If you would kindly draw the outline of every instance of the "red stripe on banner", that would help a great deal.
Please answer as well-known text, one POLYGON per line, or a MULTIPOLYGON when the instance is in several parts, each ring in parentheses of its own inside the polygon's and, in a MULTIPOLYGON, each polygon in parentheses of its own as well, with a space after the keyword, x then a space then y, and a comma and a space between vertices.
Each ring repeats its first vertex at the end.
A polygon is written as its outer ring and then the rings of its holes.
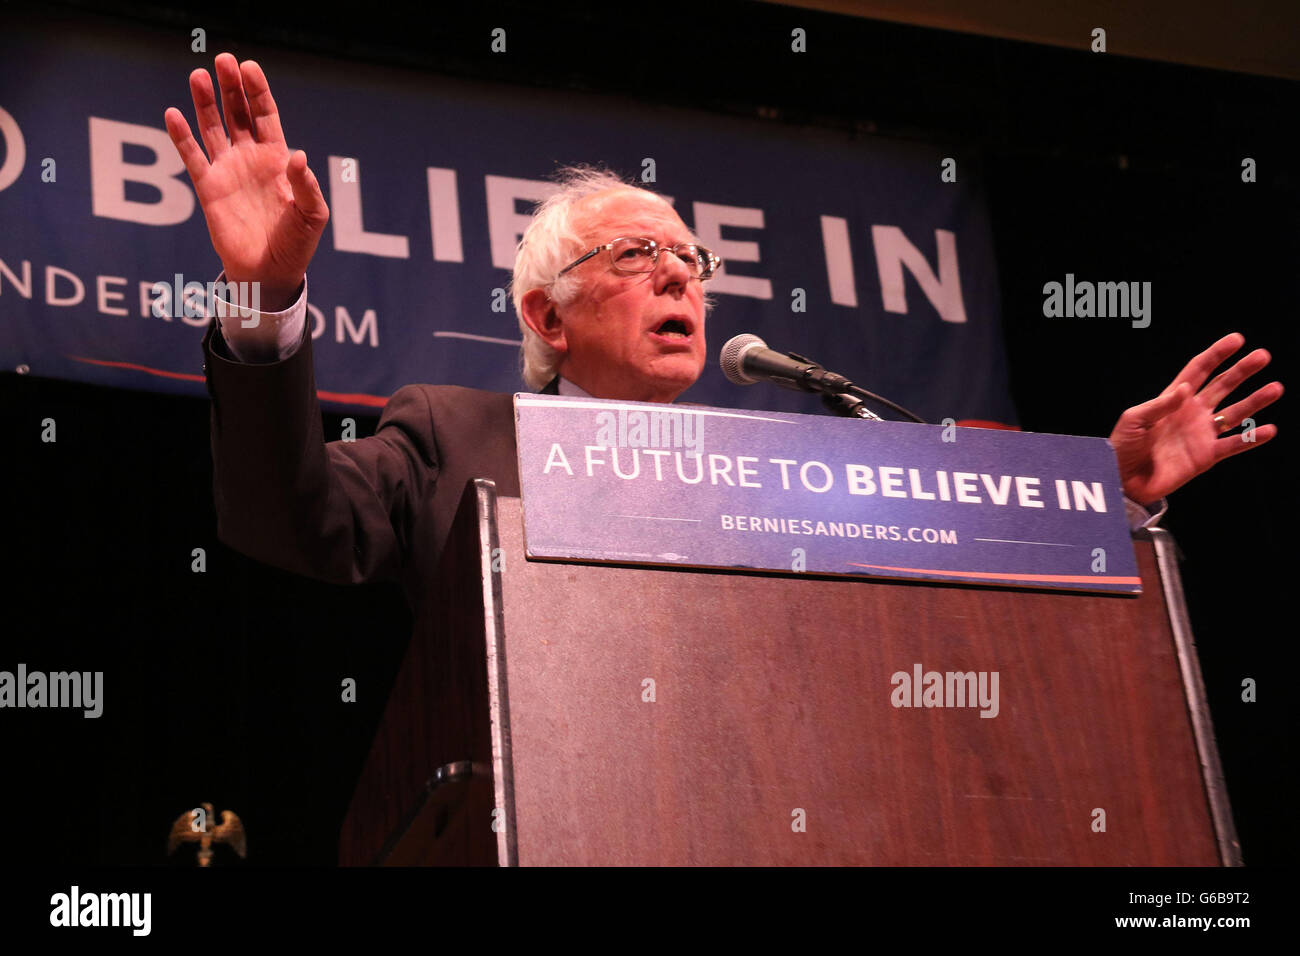
MULTIPOLYGON (((192 374, 174 372, 126 362, 103 360, 70 355, 65 357, 82 363, 139 371, 159 377, 201 382, 205 382, 205 376, 192 374)), ((316 394, 320 400, 337 403, 360 405, 381 408, 387 403, 389 398, 361 393, 343 393, 331 392, 318 389, 316 394)))
POLYGON ((160 377, 200 382, 204 382, 204 376, 166 371, 132 363, 94 359, 70 355, 64 357, 83 363, 141 371, 160 377))
POLYGON ((360 393, 340 393, 323 391, 318 389, 317 394, 319 400, 340 403, 357 404, 380 408, 387 404, 389 398, 360 393))
POLYGON ((1020 431, 1021 427, 996 421, 975 419, 964 419, 955 421, 957 426, 968 427, 1020 431))
POLYGON ((873 569, 966 578, 989 578, 999 580, 1048 582, 1061 583, 1089 583, 1142 584, 1139 577, 1088 575, 1090 576, 1002 573, 994 572, 956 571, 873 565, 853 562, 849 562, 850 566, 854 566, 873 569))

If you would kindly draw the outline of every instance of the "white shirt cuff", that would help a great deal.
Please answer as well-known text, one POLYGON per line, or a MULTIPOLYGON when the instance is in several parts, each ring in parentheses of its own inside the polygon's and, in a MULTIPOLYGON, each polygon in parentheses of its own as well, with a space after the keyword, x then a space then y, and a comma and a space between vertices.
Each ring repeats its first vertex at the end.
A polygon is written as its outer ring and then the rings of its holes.
MULTIPOLYGON (((281 312, 264 312, 250 308, 243 308, 214 292, 212 305, 220 332, 232 355, 241 362, 262 364, 284 360, 296 351, 302 339, 306 316, 306 293, 307 283, 305 275, 297 301, 281 312)), ((215 282, 225 284, 224 269, 215 282)))
POLYGON ((1162 498, 1158 501, 1144 506, 1125 497, 1125 507, 1131 530, 1135 531, 1144 528, 1154 527, 1166 512, 1168 507, 1167 498, 1162 498), (1152 508, 1156 509, 1153 513, 1152 508))

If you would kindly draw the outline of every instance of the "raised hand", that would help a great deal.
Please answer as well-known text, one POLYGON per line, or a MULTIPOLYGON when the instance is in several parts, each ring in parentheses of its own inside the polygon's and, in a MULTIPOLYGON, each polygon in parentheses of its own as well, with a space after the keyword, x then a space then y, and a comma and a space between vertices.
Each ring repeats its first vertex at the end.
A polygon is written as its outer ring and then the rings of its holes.
POLYGON ((1279 381, 1261 387, 1246 398, 1223 409, 1216 408, 1240 384, 1267 365, 1272 357, 1263 348, 1253 351, 1205 384, 1215 369, 1244 345, 1245 339, 1240 333, 1231 333, 1191 360, 1159 397, 1124 411, 1109 438, 1116 452, 1125 495, 1143 505, 1155 502, 1227 457, 1264 445, 1278 433, 1275 424, 1254 427, 1252 441, 1244 441, 1241 434, 1219 436, 1236 427, 1281 396, 1284 390, 1279 381))
POLYGON ((197 144, 181 110, 171 106, 163 117, 170 137, 184 163, 204 213, 213 246, 225 269, 227 282, 259 282, 261 311, 280 311, 292 301, 329 218, 329 209, 303 151, 288 152, 276 106, 261 67, 251 59, 240 64, 232 54, 222 52, 214 59, 228 133, 223 126, 208 71, 198 68, 188 77, 198 126, 207 154, 197 144))

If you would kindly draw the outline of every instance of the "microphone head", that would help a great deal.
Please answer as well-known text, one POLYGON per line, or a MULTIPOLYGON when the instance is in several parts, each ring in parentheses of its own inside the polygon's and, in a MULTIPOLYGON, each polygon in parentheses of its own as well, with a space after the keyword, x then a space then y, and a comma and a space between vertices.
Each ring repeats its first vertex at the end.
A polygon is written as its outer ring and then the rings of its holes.
POLYGON ((746 332, 733 337, 724 344, 720 353, 720 363, 724 374, 730 382, 740 385, 748 385, 757 383, 759 379, 752 378, 744 372, 744 354, 754 348, 767 348, 766 342, 757 336, 746 332))

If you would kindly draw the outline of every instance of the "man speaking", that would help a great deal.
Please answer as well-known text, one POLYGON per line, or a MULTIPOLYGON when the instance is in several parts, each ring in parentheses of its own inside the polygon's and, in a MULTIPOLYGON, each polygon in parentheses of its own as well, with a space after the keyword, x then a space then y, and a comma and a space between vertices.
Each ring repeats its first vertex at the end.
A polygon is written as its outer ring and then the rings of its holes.
MULTIPOLYGON (((519 495, 512 396, 452 386, 407 385, 391 396, 373 438, 325 443, 316 396, 306 310, 306 271, 330 215, 304 152, 289 153, 269 85, 259 65, 224 53, 215 57, 221 111, 207 70, 194 70, 189 80, 204 155, 180 109, 166 110, 165 125, 193 183, 228 283, 257 283, 257 313, 220 308, 203 341, 211 409, 218 536, 231 547, 268 564, 335 583, 399 580, 417 613, 465 485, 473 477, 491 478, 502 495, 519 495)), ((705 364, 707 302, 703 286, 720 265, 663 198, 597 170, 570 170, 556 193, 540 205, 518 248, 511 289, 524 338, 524 376, 529 385, 552 393, 670 403, 697 380, 705 364)), ((1123 412, 1111 435, 1126 496, 1143 506, 1159 506, 1155 517, 1131 507, 1138 524, 1159 519, 1164 496, 1223 459, 1273 439, 1276 425, 1259 426, 1253 443, 1223 435, 1281 396, 1282 384, 1273 382, 1227 408, 1218 406, 1237 386, 1270 362, 1269 353, 1258 348, 1212 379, 1214 370, 1245 343, 1233 332, 1193 359, 1157 398, 1123 412)))

